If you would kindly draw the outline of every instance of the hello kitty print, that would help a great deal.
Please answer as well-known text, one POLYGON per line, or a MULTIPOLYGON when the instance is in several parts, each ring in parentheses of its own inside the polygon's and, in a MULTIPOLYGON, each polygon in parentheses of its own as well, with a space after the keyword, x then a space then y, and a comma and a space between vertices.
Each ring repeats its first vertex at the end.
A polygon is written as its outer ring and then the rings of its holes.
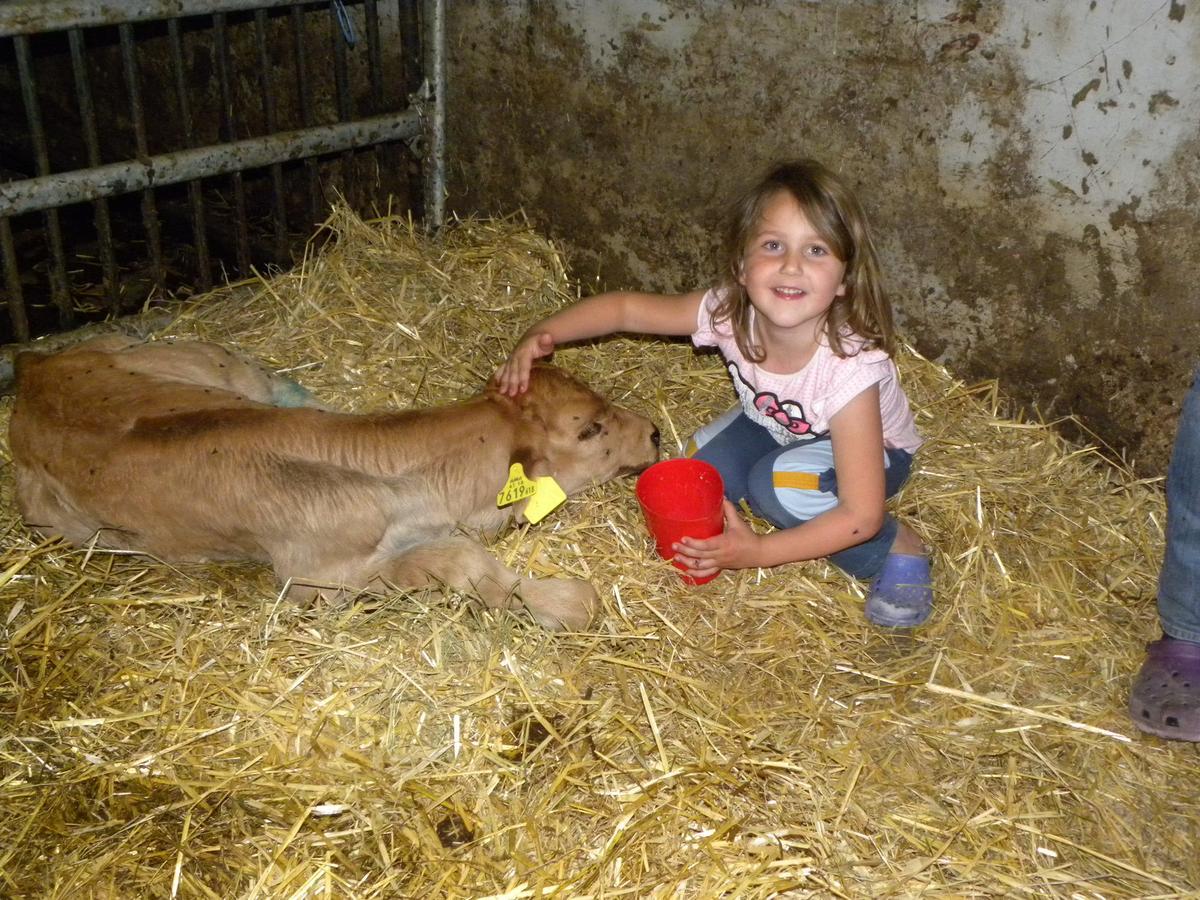
POLYGON ((786 399, 781 400, 775 393, 768 391, 756 392, 754 388, 741 374, 736 362, 727 362, 727 368, 744 411, 755 421, 764 426, 781 445, 804 440, 810 440, 820 436, 813 431, 805 416, 803 406, 798 402, 786 399))
POLYGON ((878 385, 884 446, 915 452, 922 442, 892 359, 882 351, 866 347, 854 334, 847 332, 843 341, 850 355, 840 358, 822 341, 808 364, 798 371, 786 374, 769 371, 742 356, 727 322, 715 323, 711 315, 720 300, 716 291, 709 291, 702 301, 692 342, 697 347, 714 347, 722 357, 741 406, 747 417, 764 427, 780 445, 817 440, 828 436, 831 418, 853 398, 872 385, 878 385))

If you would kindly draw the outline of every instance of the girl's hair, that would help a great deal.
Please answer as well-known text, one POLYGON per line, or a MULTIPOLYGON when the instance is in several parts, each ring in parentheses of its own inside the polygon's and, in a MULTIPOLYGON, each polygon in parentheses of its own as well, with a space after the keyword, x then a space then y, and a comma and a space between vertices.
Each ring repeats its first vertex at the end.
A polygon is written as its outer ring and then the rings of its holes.
POLYGON ((845 295, 837 297, 825 315, 824 332, 831 349, 840 357, 849 355, 842 340, 846 326, 866 342, 866 346, 894 354, 896 339, 891 307, 883 289, 879 264, 864 211, 851 190, 839 177, 816 161, 807 159, 778 164, 763 178, 739 198, 731 209, 724 239, 722 285, 726 289, 713 317, 716 322, 730 321, 740 351, 751 361, 762 362, 764 350, 755 343, 751 328, 751 302, 744 287, 739 283, 745 251, 769 201, 784 191, 789 194, 836 257, 845 264, 845 295))

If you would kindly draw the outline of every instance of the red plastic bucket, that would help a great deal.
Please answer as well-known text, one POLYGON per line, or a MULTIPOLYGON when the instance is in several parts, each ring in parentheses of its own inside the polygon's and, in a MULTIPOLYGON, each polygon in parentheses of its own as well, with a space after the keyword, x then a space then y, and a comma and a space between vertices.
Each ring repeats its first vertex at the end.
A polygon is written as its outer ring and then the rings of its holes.
MULTIPOLYGON (((636 491, 648 527, 655 540, 657 552, 665 559, 671 559, 676 555, 671 545, 684 537, 707 538, 723 532, 723 484, 719 473, 710 463, 688 458, 676 458, 658 462, 644 471, 638 479, 636 491)), ((702 584, 712 580, 719 572, 699 579, 680 574, 684 581, 690 584, 702 584)), ((682 569, 682 564, 672 561, 676 567, 682 569)))

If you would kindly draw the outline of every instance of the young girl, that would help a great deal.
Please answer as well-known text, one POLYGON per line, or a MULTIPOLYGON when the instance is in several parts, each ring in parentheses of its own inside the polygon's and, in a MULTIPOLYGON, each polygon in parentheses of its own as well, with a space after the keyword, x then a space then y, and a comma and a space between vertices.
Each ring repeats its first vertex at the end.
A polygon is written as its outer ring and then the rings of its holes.
POLYGON ((709 462, 721 472, 726 491, 724 534, 708 539, 687 538, 674 545, 675 559, 695 578, 723 569, 762 567, 827 557, 850 575, 873 580, 866 606, 866 617, 881 626, 910 627, 926 622, 932 607, 929 563, 921 539, 885 512, 885 501, 904 484, 921 441, 891 357, 895 344, 893 321, 865 216, 855 197, 839 178, 816 162, 805 160, 776 166, 734 206, 726 236, 724 284, 676 296, 614 291, 582 300, 530 327, 495 376, 500 390, 511 395, 526 390, 531 364, 561 344, 618 332, 690 336, 695 346, 716 346, 729 372, 740 404, 701 429, 689 443, 688 454, 709 462), (742 500, 778 529, 759 536, 740 516, 735 502, 742 500))

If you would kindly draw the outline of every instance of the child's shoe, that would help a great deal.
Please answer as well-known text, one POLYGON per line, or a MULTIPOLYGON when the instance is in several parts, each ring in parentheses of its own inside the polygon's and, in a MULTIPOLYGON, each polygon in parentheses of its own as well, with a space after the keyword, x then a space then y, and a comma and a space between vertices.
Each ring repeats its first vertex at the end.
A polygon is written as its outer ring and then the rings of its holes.
POLYGON ((879 626, 895 628, 916 627, 926 622, 932 611, 932 594, 930 562, 926 556, 897 553, 889 553, 871 587, 865 606, 865 614, 870 621, 879 626))
POLYGON ((1129 711, 1134 724, 1141 730, 1163 738, 1188 741, 1200 741, 1200 643, 1165 637, 1147 645, 1147 656, 1136 678, 1130 694, 1129 711))

